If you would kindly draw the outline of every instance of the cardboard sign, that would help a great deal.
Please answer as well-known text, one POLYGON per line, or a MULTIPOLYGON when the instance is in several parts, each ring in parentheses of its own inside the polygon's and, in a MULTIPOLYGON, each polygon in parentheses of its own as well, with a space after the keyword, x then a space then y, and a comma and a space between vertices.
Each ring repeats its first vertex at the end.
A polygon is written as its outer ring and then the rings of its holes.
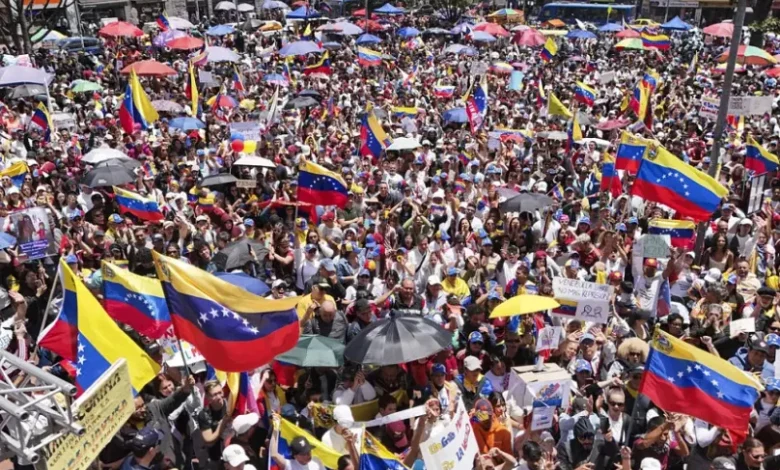
POLYGON ((730 96, 728 111, 730 115, 739 116, 746 116, 771 114, 773 99, 771 96, 730 96))
POLYGON ((553 290, 556 298, 579 301, 586 300, 608 302, 613 291, 613 287, 607 285, 573 279, 569 279, 560 277, 553 277, 553 290))
POLYGON ((535 352, 539 352, 547 350, 554 350, 558 348, 562 332, 562 327, 545 326, 544 328, 539 331, 536 343, 535 352))
POLYGON ((607 84, 615 80, 616 76, 616 72, 614 71, 610 71, 600 74, 599 79, 600 84, 603 85, 607 84))
POLYGON ((736 337, 741 333, 752 333, 756 331, 755 318, 744 318, 740 319, 734 320, 729 324, 730 335, 730 339, 736 337))
MULTIPOLYGON (((701 104, 699 112, 699 116, 707 119, 716 120, 717 118, 720 102, 720 98, 714 97, 701 97, 701 104)), ((709 37, 706 34, 705 37, 709 37)))
POLYGON ((642 253, 644 258, 667 258, 670 256, 671 240, 669 235, 649 234, 643 235, 643 248, 642 253))
POLYGON ((474 465, 474 459, 479 452, 479 448, 469 421, 469 416, 463 401, 459 399, 455 415, 445 429, 420 444, 420 448, 425 466, 430 469, 471 470, 474 465))
POLYGON ((245 180, 241 179, 243 180, 237 180, 236 183, 236 187, 241 188, 254 188, 258 185, 256 180, 245 180))
POLYGON ((531 423, 531 431, 537 431, 551 428, 553 424, 556 407, 549 406, 547 407, 539 407, 533 408, 531 423))
POLYGON ((188 366, 190 366, 201 361, 205 361, 205 359, 197 350, 194 346, 184 340, 178 341, 173 331, 173 326, 166 331, 166 332, 158 341, 162 349, 163 358, 166 364, 171 367, 184 367, 184 362, 182 356, 182 352, 188 366), (178 347, 181 343, 181 348, 178 347))
POLYGON ((588 300, 582 300, 577 303, 577 308, 575 314, 575 318, 596 323, 607 323, 610 310, 608 302, 595 302, 588 300))

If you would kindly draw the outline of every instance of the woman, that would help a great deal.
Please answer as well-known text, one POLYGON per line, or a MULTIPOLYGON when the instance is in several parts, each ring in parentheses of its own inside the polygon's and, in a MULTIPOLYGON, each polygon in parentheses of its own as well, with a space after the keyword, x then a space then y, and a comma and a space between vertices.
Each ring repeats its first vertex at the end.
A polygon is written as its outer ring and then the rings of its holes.
POLYGON ((734 254, 728 249, 728 239, 726 234, 716 233, 713 238, 713 244, 710 248, 706 249, 702 259, 702 267, 705 269, 717 268, 722 272, 730 271, 733 267, 734 261, 734 254))
POLYGON ((618 347, 616 360, 610 365, 606 378, 621 377, 624 371, 628 370, 635 366, 643 364, 646 362, 649 351, 648 343, 638 338, 627 338, 618 347))
POLYGON ((649 312, 639 310, 635 310, 629 317, 627 321, 630 330, 628 336, 632 338, 638 338, 643 341, 647 341, 650 335, 647 324, 650 314, 649 312))
POLYGON ((676 338, 680 338, 684 335, 686 326, 683 318, 680 314, 676 313, 670 313, 666 318, 666 324, 662 328, 668 333, 676 338))

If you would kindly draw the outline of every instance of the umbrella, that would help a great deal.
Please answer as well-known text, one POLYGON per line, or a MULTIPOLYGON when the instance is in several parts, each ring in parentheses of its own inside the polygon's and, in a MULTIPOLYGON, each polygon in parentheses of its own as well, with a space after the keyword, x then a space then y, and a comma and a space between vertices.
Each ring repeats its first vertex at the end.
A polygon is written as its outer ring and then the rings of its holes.
POLYGON ((235 162, 234 161, 234 165, 244 166, 248 166, 274 169, 276 166, 272 161, 266 158, 253 155, 248 155, 242 157, 235 162))
POLYGON ((322 49, 315 43, 311 41, 298 41, 289 43, 282 47, 279 52, 279 55, 284 56, 291 56, 306 55, 310 53, 317 53, 322 52, 322 49))
MULTIPOLYGON (((721 63, 712 69, 712 73, 725 73, 727 68, 728 63, 721 63)), ((746 65, 735 64, 734 73, 743 73, 747 71, 746 65)))
POLYGON ((262 9, 267 10, 284 9, 288 9, 289 7, 283 2, 275 0, 269 0, 262 4, 262 9))
POLYGON ((505 8, 496 11, 488 15, 489 18, 500 18, 509 20, 522 18, 523 12, 509 8, 505 8))
POLYGON ((622 40, 615 45, 615 49, 620 50, 646 50, 642 40, 639 38, 628 38, 622 40))
MULTIPOLYGON (((250 254, 250 247, 258 260, 267 257, 268 251, 263 244, 245 237, 231 243, 219 252, 224 256, 224 267, 220 268, 224 271, 230 271, 236 269, 242 269, 247 263, 256 261, 254 257, 250 254)), ((215 263, 217 263, 216 256, 215 254, 215 263)))
POLYGON ((229 1, 220 1, 214 8, 214 10, 223 10, 221 11, 235 10, 236 6, 233 2, 229 1))
POLYGON ((333 368, 342 367, 344 360, 344 352, 345 346, 342 342, 320 335, 302 335, 299 339, 297 345, 292 349, 278 356, 276 360, 302 367, 326 367, 333 368))
MULTIPOLYGON (((777 64, 777 59, 764 50, 754 46, 744 45, 740 45, 738 49, 737 58, 737 62, 744 65, 767 66, 777 64)), ((717 60, 720 62, 727 62, 729 53, 726 50, 717 60)))
POLYGON ((429 28, 431 29, 427 29, 422 32, 423 35, 448 35, 452 34, 448 30, 441 28, 429 28))
POLYGON ((387 3, 378 8, 373 12, 379 15, 400 15, 405 13, 407 11, 403 8, 394 6, 389 3, 387 3))
POLYGON ((464 123, 468 122, 467 112, 465 108, 454 108, 444 112, 443 116, 444 122, 464 123))
POLYGON ((156 100, 151 103, 155 110, 163 112, 175 113, 179 113, 184 112, 184 107, 176 102, 168 100, 156 100))
POLYGON ((498 188, 497 191, 496 191, 499 197, 499 201, 501 201, 502 202, 520 194, 518 191, 513 190, 509 188, 498 188))
POLYGON ((106 25, 98 31, 98 35, 113 37, 140 37, 144 35, 143 31, 134 25, 123 21, 115 21, 106 25))
POLYGON ((173 49, 184 50, 189 50, 200 49, 204 43, 201 39, 189 36, 182 37, 176 38, 170 41, 166 44, 169 48, 173 49))
POLYGON ((31 67, 15 65, 5 67, 0 68, 0 87, 10 87, 27 84, 33 84, 45 86, 49 85, 55 76, 43 70, 31 67))
POLYGON ((693 26, 683 21, 679 16, 675 16, 673 19, 659 26, 663 29, 675 30, 680 31, 687 31, 693 29, 693 26))
POLYGON ((105 147, 101 147, 92 150, 85 155, 82 159, 83 162, 95 165, 110 160, 133 160, 128 156, 119 150, 105 147))
POLYGON ((546 40, 545 36, 538 31, 533 29, 530 29, 517 33, 512 40, 512 41, 521 46, 534 47, 541 46, 545 44, 546 40))
POLYGON ((474 31, 480 31, 485 32, 493 36, 498 37, 509 37, 510 33, 505 29, 501 26, 495 23, 489 23, 481 23, 473 27, 474 31))
POLYGON ((608 147, 610 144, 610 142, 606 140, 602 139, 594 138, 584 138, 581 140, 576 142, 583 145, 586 145, 590 143, 594 143, 597 147, 608 147))
POLYGON ((28 84, 16 86, 9 94, 8 97, 11 98, 16 99, 34 96, 39 95, 46 95, 48 89, 42 85, 28 84))
POLYGON ((173 119, 169 122, 169 126, 173 128, 185 130, 185 131, 194 130, 205 129, 205 124, 198 119, 190 117, 181 117, 173 119))
POLYGON ((386 150, 390 151, 394 151, 409 150, 418 148, 421 146, 420 142, 416 139, 404 137, 400 137, 395 139, 392 143, 386 150))
POLYGON ((513 27, 512 27, 510 31, 515 32, 520 32, 532 29, 530 26, 524 24, 520 24, 513 27))
POLYGON ((575 29, 567 33, 566 37, 572 39, 594 39, 597 37, 595 33, 579 29, 575 29))
MULTIPOLYGON (((230 109, 238 107, 238 102, 232 96, 220 94, 219 97, 218 106, 224 108, 230 108, 230 109)), ((207 105, 212 106, 217 100, 217 96, 213 96, 207 100, 207 105)))
POLYGON ((460 23, 451 29, 450 32, 452 34, 467 34, 471 33, 473 29, 473 25, 466 23, 460 23))
POLYGON ((125 67, 121 72, 123 74, 129 74, 133 71, 140 76, 155 76, 176 75, 179 73, 169 66, 156 61, 157 60, 142 60, 144 61, 139 61, 125 67))
POLYGON ((181 37, 186 37, 189 35, 185 32, 180 30, 174 29, 169 29, 153 37, 152 44, 156 47, 161 48, 166 47, 168 42, 174 39, 181 37))
POLYGON ((338 33, 342 32, 342 28, 337 25, 333 23, 329 23, 331 24, 326 24, 318 27, 316 30, 321 32, 334 33, 338 33))
POLYGON ((234 27, 230 25, 218 25, 210 28, 206 31, 206 34, 212 36, 223 36, 234 33, 234 27))
POLYGON ((186 30, 193 29, 196 27, 190 21, 183 18, 177 17, 168 17, 169 24, 172 29, 181 30, 186 30))
POLYGON ((259 30, 263 32, 270 31, 275 31, 280 30, 283 28, 281 24, 277 21, 269 21, 262 25, 259 30))
POLYGON ((345 22, 338 22, 333 24, 341 30, 340 35, 358 35, 363 34, 364 30, 358 26, 350 22, 343 21, 345 22))
POLYGON ((636 38, 640 38, 641 34, 637 31, 633 29, 627 28, 617 33, 615 37, 619 39, 636 38))
POLYGON ((414 37, 419 36, 420 32, 417 28, 411 27, 402 27, 404 28, 400 28, 397 32, 398 36, 404 38, 414 37))
POLYGON ((490 71, 491 71, 497 74, 510 74, 514 69, 512 65, 508 63, 504 62, 494 62, 490 67, 490 71))
POLYGON ((617 23, 606 23, 597 30, 600 32, 619 32, 624 30, 623 26, 617 23))
POLYGON ((263 81, 270 84, 282 86, 288 86, 288 81, 283 75, 275 73, 267 74, 267 75, 263 76, 263 81))
POLYGON ((323 48, 330 50, 334 50, 342 48, 342 44, 337 42, 327 42, 323 43, 323 48))
POLYGON ((550 297, 545 297, 537 295, 530 295, 522 294, 511 298, 503 302, 493 309, 489 318, 494 318, 509 317, 518 315, 522 315, 545 311, 556 308, 560 305, 556 300, 550 297))
POLYGON ((244 273, 215 272, 214 275, 218 278, 257 296, 266 296, 271 290, 266 283, 261 280, 244 273))
POLYGON ((55 30, 50 30, 43 28, 35 34, 29 39, 33 44, 41 42, 48 43, 54 43, 59 40, 66 38, 68 36, 55 30))
POLYGON ((255 6, 250 4, 244 3, 238 5, 237 10, 241 12, 251 12, 255 10, 255 6))
POLYGON ((369 34, 364 34, 360 36, 356 39, 356 44, 360 45, 365 44, 377 44, 381 43, 381 39, 373 35, 369 34))
POLYGON ((766 71, 766 75, 773 78, 777 78, 780 77, 780 67, 776 67, 770 69, 766 71))
POLYGON ((562 20, 558 19, 553 19, 547 21, 543 23, 542 24, 543 27, 564 28, 566 26, 564 22, 562 20))
POLYGON ((353 362, 363 364, 390 365, 410 362, 429 357, 451 346, 452 334, 434 322, 424 317, 399 315, 392 311, 387 318, 373 322, 363 329, 350 343, 344 351, 344 357, 353 362))
POLYGON ((555 140, 562 141, 568 139, 568 135, 566 132, 556 131, 545 131, 537 133, 537 137, 546 139, 551 140, 555 140))
POLYGON ((230 62, 235 63, 239 61, 240 59, 239 55, 235 52, 227 48, 219 46, 209 46, 206 48, 206 52, 208 55, 207 61, 211 63, 220 62, 230 62))
POLYGON ((96 168, 102 166, 120 166, 132 171, 142 166, 141 162, 133 159, 127 158, 122 159, 113 159, 105 160, 101 162, 94 165, 96 168))
POLYGON ((286 15, 286 18, 291 19, 307 19, 318 18, 321 16, 319 12, 313 8, 308 6, 304 5, 286 15))
POLYGON ((376 21, 372 20, 360 20, 356 23, 357 26, 365 29, 366 31, 375 32, 383 31, 385 28, 383 25, 376 21))
POLYGON ((11 247, 15 245, 17 241, 15 237, 7 233, 0 232, 0 249, 6 249, 11 247))
POLYGON ((475 31, 470 34, 471 39, 475 42, 496 42, 496 37, 488 33, 480 31, 475 31))
POLYGON ((733 35, 734 27, 733 23, 718 23, 706 27, 702 29, 702 33, 714 36, 726 38, 731 38, 733 35))
POLYGON ((625 119, 614 119, 616 120, 611 120, 600 123, 596 125, 596 129, 603 130, 608 130, 606 131, 623 128, 631 124, 631 120, 625 119))
POLYGON ((215 175, 211 175, 203 179, 200 185, 201 187, 205 187, 216 186, 224 184, 231 184, 236 182, 237 178, 231 174, 225 173, 220 173, 215 175))
POLYGON ((136 180, 136 176, 131 170, 119 165, 109 165, 97 167, 87 172, 82 181, 82 183, 92 188, 112 186, 118 186, 132 182, 136 180))
POLYGON ((300 96, 288 101, 284 107, 284 109, 297 109, 318 106, 319 102, 313 98, 308 96, 300 96))
POLYGON ((551 206, 554 202, 552 198, 548 196, 536 193, 522 193, 501 203, 500 206, 501 211, 505 213, 510 212, 533 212, 538 209, 545 207, 551 206))
POLYGON ((297 96, 306 96, 319 100, 323 99, 321 95, 318 91, 310 89, 306 89, 297 94, 297 96))

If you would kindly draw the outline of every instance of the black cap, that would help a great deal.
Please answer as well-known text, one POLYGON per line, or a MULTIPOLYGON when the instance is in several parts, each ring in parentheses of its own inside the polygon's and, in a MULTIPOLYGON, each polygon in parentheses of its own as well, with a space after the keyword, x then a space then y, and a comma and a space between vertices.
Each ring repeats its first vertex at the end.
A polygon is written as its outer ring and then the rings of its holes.
POLYGON ((293 439, 289 446, 292 455, 294 456, 296 455, 307 454, 311 452, 312 448, 308 441, 305 437, 300 436, 293 439))
POLYGON ((758 289, 757 294, 760 296, 770 296, 774 297, 776 294, 776 290, 772 288, 764 286, 758 289))
POLYGON ((162 432, 150 426, 147 426, 137 432, 135 436, 130 440, 129 445, 133 450, 148 450, 158 445, 162 442, 163 436, 162 432))
POLYGON ((753 342, 752 342, 750 346, 750 349, 756 351, 765 352, 763 353, 769 354, 769 351, 768 346, 766 342, 762 340, 757 340, 753 342))

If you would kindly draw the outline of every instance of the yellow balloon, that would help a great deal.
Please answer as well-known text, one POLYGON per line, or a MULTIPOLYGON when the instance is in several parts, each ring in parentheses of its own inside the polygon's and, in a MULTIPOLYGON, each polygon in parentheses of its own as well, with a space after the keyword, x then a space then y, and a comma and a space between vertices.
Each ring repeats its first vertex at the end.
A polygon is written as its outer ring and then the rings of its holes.
POLYGON ((244 153, 253 153, 256 151, 257 147, 257 142, 252 140, 246 140, 248 141, 244 141, 244 153))

